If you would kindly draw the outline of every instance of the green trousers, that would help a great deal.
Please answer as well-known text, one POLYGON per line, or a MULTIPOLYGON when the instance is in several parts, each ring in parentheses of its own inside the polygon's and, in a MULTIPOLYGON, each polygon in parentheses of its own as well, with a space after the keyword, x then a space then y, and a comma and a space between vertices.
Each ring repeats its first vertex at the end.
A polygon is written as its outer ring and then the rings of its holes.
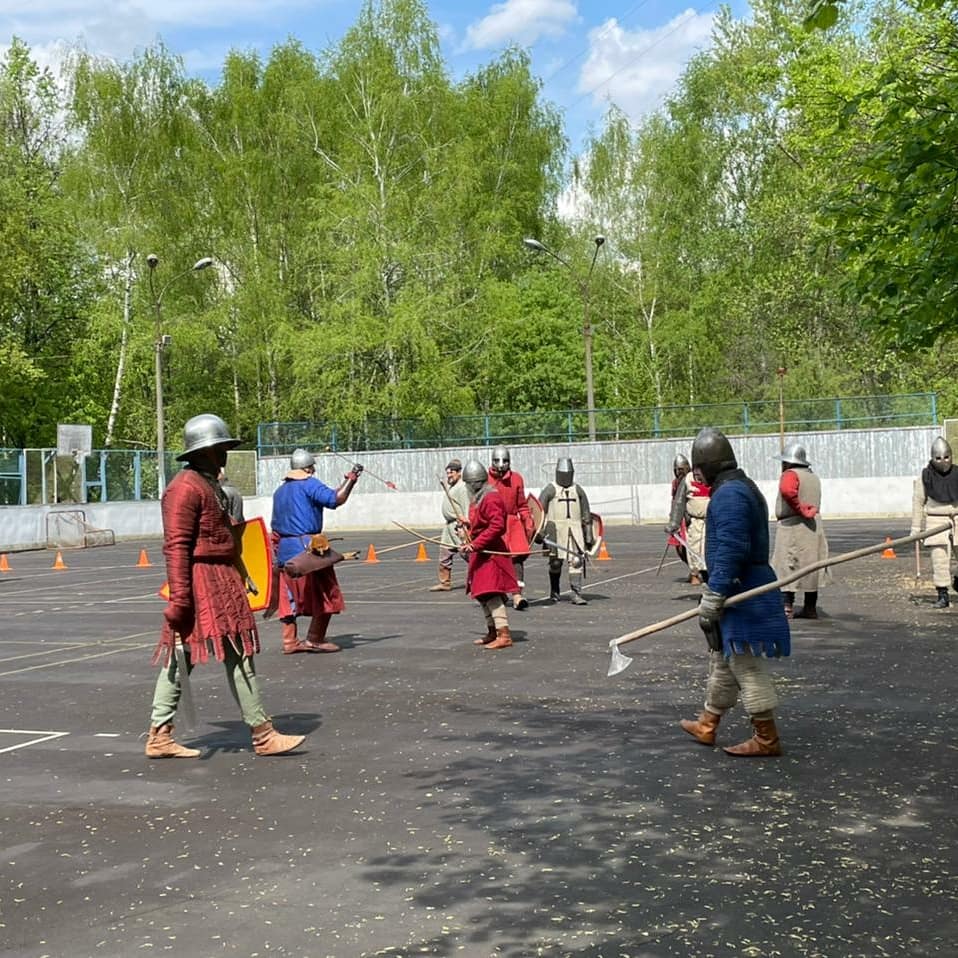
MULTIPOLYGON (((229 642, 224 642, 225 654, 224 664, 231 694, 239 706, 244 722, 251 727, 256 727, 269 720, 262 703, 257 683, 253 658, 240 656, 229 642)), ((168 667, 162 668, 158 675, 152 703, 151 726, 157 727, 173 721, 182 692, 176 657, 172 656, 168 667)), ((193 666, 186 651, 188 673, 192 672, 193 666)))

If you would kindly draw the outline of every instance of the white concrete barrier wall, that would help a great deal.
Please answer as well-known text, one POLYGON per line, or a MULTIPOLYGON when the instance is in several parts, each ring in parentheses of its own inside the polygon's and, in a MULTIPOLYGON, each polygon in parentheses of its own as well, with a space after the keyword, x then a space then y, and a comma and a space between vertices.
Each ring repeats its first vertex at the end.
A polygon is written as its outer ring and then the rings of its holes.
MULTIPOLYGON (((159 538, 163 532, 158 502, 123 502, 119 503, 46 506, 0 506, 0 553, 46 547, 46 518, 49 512, 82 509, 90 526, 113 531, 117 539, 159 538)), ((325 529, 330 532, 398 530, 393 519, 429 535, 441 527, 442 491, 407 493, 384 492, 355 495, 340 509, 326 513, 325 529)), ((910 516, 914 476, 828 480, 823 482, 823 518, 910 516)), ((665 523, 669 507, 669 483, 629 486, 599 486, 586 489, 594 510, 602 515, 607 525, 640 522, 651 524, 665 523)), ((268 495, 245 499, 246 517, 263 516, 269 525, 272 502, 268 495)), ((776 481, 762 481, 758 483, 773 513, 777 486, 776 481)))

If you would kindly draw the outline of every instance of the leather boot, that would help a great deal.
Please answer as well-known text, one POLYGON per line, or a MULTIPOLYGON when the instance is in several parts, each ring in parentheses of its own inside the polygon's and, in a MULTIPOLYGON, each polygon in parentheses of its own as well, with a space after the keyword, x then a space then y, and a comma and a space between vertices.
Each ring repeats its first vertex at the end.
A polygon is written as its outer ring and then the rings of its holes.
POLYGON ((283 654, 288 654, 303 653, 308 651, 306 644, 298 639, 296 622, 282 622, 282 630, 283 654))
POLYGON ((497 634, 497 630, 494 624, 488 625, 486 635, 482 638, 474 640, 473 644, 478 646, 482 645, 486 645, 493 642, 496 638, 497 634))
POLYGON ((937 595, 937 600, 934 604, 934 607, 940 609, 948 608, 950 604, 947 587, 936 587, 937 595))
POLYGON ((680 726, 702 744, 711 745, 715 744, 717 729, 722 716, 704 709, 696 720, 680 720, 680 726))
POLYGON ((730 755, 744 757, 757 757, 780 756, 782 751, 776 726, 773 719, 759 719, 752 716, 753 736, 749 739, 737 745, 723 748, 725 752, 730 755))
POLYGON ((804 594, 803 608, 794 612, 793 618, 797 619, 818 619, 817 607, 817 592, 808 592, 804 594))
POLYGON ((313 653, 331 653, 341 651, 341 647, 331 642, 326 641, 326 634, 331 617, 331 613, 317 613, 312 618, 305 644, 306 651, 313 653))
POLYGON ((497 629, 495 639, 491 642, 485 645, 485 649, 496 650, 511 647, 513 644, 509 626, 497 629))
POLYGON ((560 601, 561 589, 561 583, 560 581, 561 573, 549 572, 550 590, 549 600, 552 602, 556 602, 560 601))
POLYGON ((286 735, 275 730, 272 721, 268 720, 262 724, 251 729, 254 749, 257 755, 276 755, 290 752, 297 748, 305 739, 306 735, 286 735))
POLYGON ((170 723, 166 723, 160 726, 154 726, 150 728, 145 748, 145 756, 151 759, 170 758, 197 758, 200 754, 199 750, 185 747, 177 743, 173 737, 174 726, 170 723))
POLYGON ((451 569, 440 566, 438 570, 438 583, 430 587, 429 592, 438 592, 451 591, 452 587, 451 582, 451 569))
POLYGON ((786 618, 790 620, 794 618, 794 602, 795 592, 783 591, 784 610, 786 618))

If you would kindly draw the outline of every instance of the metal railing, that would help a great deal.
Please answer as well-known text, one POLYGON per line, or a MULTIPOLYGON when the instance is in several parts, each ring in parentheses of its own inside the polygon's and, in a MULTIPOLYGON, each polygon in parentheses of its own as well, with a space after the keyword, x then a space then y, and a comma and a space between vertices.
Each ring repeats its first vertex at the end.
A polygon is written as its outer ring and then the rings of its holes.
MULTIPOLYGON (((726 403, 606 409, 595 409, 596 440, 614 441, 669 438, 693 435, 704 425, 714 426, 732 434, 823 431, 882 427, 935 425, 938 421, 937 396, 934 392, 898 395, 843 397, 783 401, 781 413, 777 399, 726 403)), ((434 423, 419 419, 370 419, 359 425, 330 422, 280 422, 260 424, 257 431, 257 452, 262 456, 287 454, 299 446, 315 451, 361 451, 565 442, 572 443, 588 441, 589 419, 586 409, 556 411, 510 412, 445 417, 434 423)))

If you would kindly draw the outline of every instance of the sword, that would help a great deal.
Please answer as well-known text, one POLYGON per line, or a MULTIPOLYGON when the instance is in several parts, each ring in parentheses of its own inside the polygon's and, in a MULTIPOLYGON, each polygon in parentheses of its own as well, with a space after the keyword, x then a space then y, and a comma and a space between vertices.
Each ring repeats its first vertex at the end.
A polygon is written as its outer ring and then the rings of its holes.
POLYGON ((659 575, 664 564, 665 559, 672 545, 667 541, 665 548, 657 568, 656 572, 656 576, 659 575))
POLYGON ((686 550, 688 556, 697 561, 698 564, 704 568, 705 564, 703 557, 690 548, 686 538, 683 538, 680 532, 677 531, 672 534, 676 539, 686 550))
POLYGON ((190 731, 194 731, 196 727, 196 712, 191 687, 189 671, 183 647, 178 636, 174 633, 174 650, 177 673, 181 691, 180 705, 182 706, 182 713, 187 727, 190 731))
POLYGON ((584 567, 586 554, 578 550, 572 550, 559 544, 553 540, 546 538, 542 538, 542 543, 565 553, 570 556, 570 567, 578 569, 584 567))

